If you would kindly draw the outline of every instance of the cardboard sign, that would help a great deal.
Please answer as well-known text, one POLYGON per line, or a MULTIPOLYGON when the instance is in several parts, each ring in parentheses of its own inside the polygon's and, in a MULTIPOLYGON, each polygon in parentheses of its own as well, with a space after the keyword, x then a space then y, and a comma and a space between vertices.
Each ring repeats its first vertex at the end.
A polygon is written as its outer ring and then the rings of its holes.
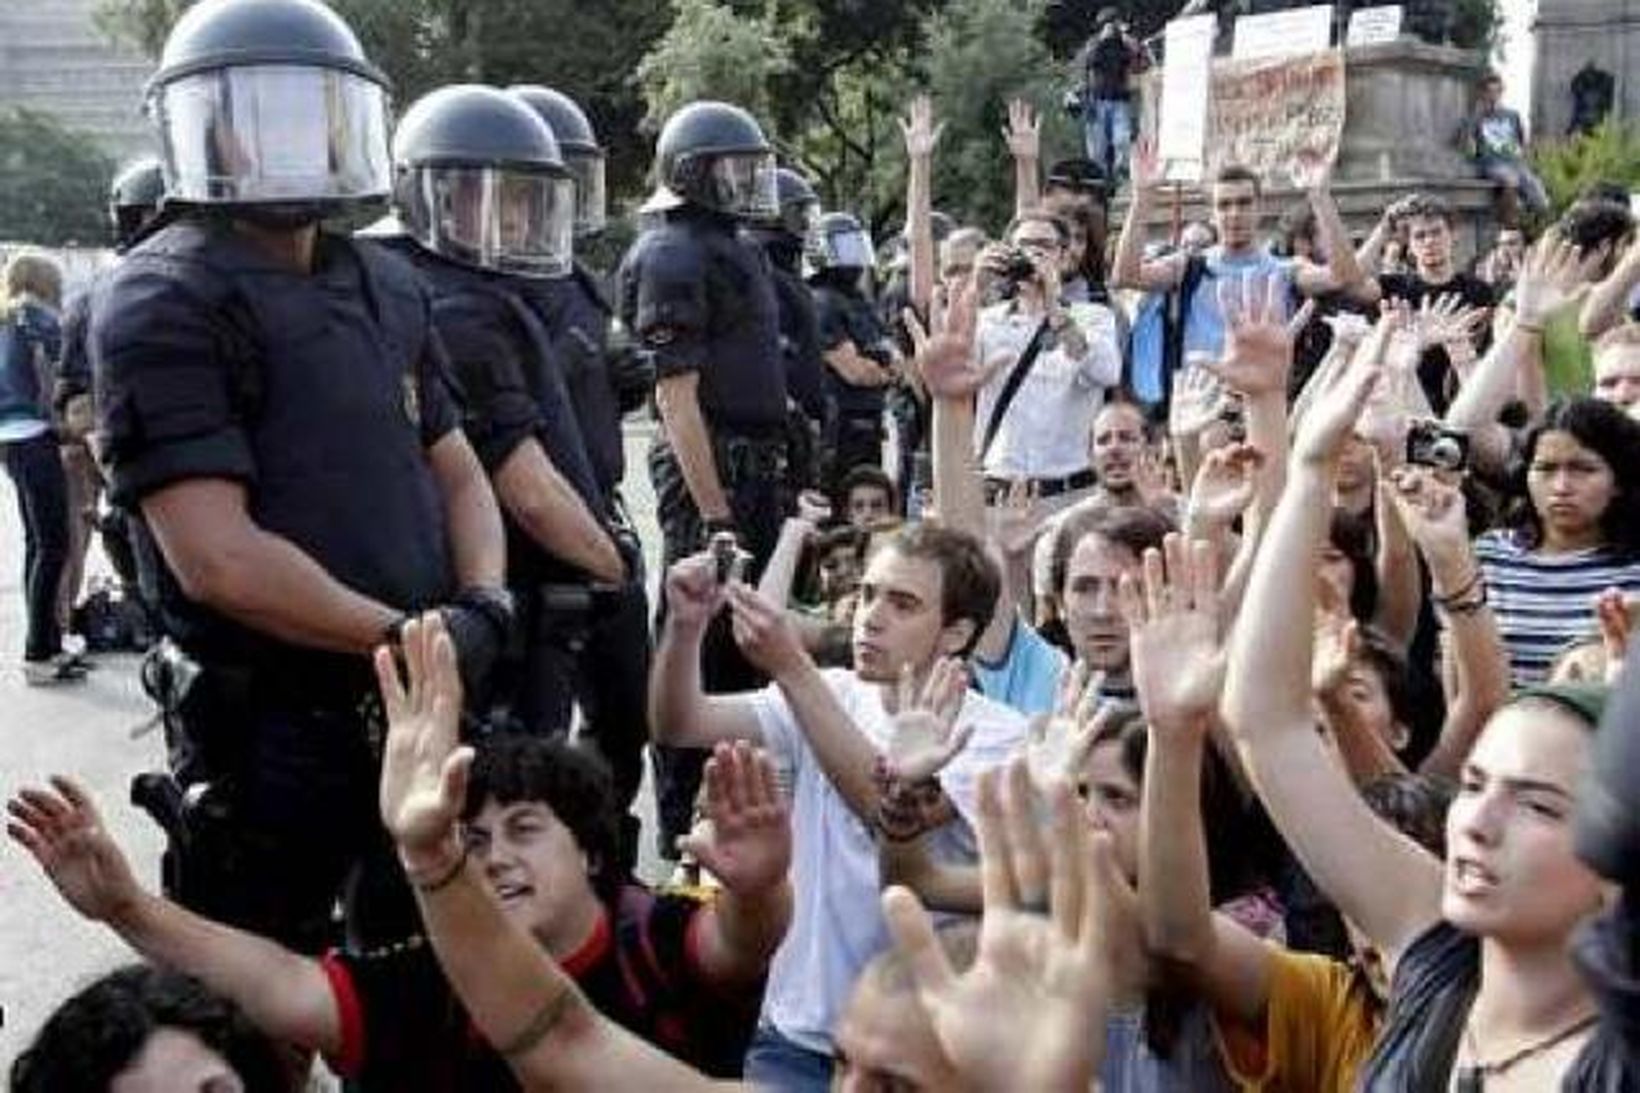
POLYGON ((1308 54, 1326 50, 1331 45, 1334 10, 1332 5, 1317 5, 1260 15, 1241 17, 1235 21, 1232 59, 1245 60, 1308 54))
POLYGON ((1397 41, 1401 35, 1405 8, 1401 5, 1384 5, 1358 9, 1353 12, 1348 27, 1346 43, 1350 47, 1372 45, 1397 41))
POLYGON ((1179 182, 1199 181, 1203 176, 1213 49, 1217 31, 1217 18, 1211 14, 1174 20, 1166 25, 1164 65, 1157 135, 1157 151, 1166 179, 1179 182))
POLYGON ((1209 171, 1231 162, 1249 167, 1270 185, 1296 184, 1294 167, 1335 162, 1345 122, 1345 71, 1342 51, 1328 50, 1303 57, 1220 62, 1213 75, 1208 124, 1209 171))

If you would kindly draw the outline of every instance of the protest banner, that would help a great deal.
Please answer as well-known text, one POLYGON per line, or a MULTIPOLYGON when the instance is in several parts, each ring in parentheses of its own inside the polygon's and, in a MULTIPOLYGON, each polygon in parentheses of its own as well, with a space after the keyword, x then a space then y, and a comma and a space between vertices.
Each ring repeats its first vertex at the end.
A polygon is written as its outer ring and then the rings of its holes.
POLYGON ((1304 161, 1335 162, 1345 123, 1345 71, 1342 51, 1329 50, 1300 57, 1220 62, 1213 71, 1207 123, 1208 153, 1206 166, 1209 172, 1228 162, 1251 167, 1267 184, 1288 185, 1293 164, 1304 161))
POLYGON ((1175 182, 1199 181, 1202 177, 1207 134, 1209 86, 1217 21, 1215 16, 1204 15, 1178 19, 1167 24, 1160 110, 1157 131, 1157 153, 1168 179, 1175 182))
POLYGON ((1239 17, 1235 23, 1231 57, 1236 60, 1250 60, 1308 54, 1326 50, 1332 43, 1333 5, 1322 4, 1259 15, 1239 17))

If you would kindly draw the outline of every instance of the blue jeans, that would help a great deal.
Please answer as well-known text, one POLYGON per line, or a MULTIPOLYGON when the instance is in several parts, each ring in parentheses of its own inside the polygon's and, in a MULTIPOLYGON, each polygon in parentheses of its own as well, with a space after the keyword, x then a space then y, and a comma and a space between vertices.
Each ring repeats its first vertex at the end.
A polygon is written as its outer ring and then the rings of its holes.
POLYGON ((833 1063, 830 1056, 807 1049, 786 1038, 770 1025, 760 1024, 746 1056, 743 1077, 748 1084, 780 1093, 827 1093, 831 1082, 833 1063))
POLYGON ((1084 135, 1087 158, 1101 169, 1112 184, 1127 176, 1130 150, 1133 137, 1133 116, 1132 101, 1125 99, 1092 99, 1084 113, 1084 135))
POLYGON ((1549 208, 1549 199, 1543 184, 1527 165, 1520 161, 1493 156, 1482 156, 1476 160, 1480 175, 1518 193, 1522 203, 1533 212, 1543 212, 1549 208))

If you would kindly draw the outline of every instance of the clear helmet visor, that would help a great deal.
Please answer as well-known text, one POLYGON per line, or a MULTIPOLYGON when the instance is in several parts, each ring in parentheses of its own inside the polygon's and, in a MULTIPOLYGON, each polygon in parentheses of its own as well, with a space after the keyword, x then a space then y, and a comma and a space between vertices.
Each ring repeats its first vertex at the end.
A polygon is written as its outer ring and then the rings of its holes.
POLYGON ((775 158, 772 153, 747 152, 743 153, 723 153, 713 157, 707 174, 706 185, 710 191, 711 207, 741 219, 773 219, 779 215, 779 208, 775 158))
POLYGON ((574 232, 579 237, 595 235, 603 231, 606 225, 607 207, 604 156, 598 153, 566 152, 564 158, 574 180, 575 198, 574 232))
POLYGON ((808 240, 815 231, 822 208, 816 199, 789 203, 780 208, 779 225, 782 230, 799 240, 808 240))
POLYGON ((382 86, 357 74, 313 66, 259 65, 209 70, 185 76, 155 88, 148 103, 161 136, 167 198, 183 202, 230 205, 276 203, 345 202, 383 198, 391 185, 387 96, 382 86))
POLYGON ((852 229, 834 232, 817 232, 816 265, 822 268, 851 268, 870 269, 875 267, 875 251, 871 238, 863 230, 852 229))
POLYGON ((512 275, 541 278, 565 276, 571 268, 576 199, 572 178, 493 167, 428 167, 415 170, 407 227, 416 240, 434 252, 461 263, 512 275))

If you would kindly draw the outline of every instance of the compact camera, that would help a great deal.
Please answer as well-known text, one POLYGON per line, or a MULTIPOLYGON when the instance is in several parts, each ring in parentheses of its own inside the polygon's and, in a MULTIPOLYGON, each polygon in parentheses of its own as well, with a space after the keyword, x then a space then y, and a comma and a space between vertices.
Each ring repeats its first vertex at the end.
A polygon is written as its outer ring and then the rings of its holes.
POLYGON ((1450 429, 1435 421, 1420 421, 1411 423, 1407 432, 1405 455, 1408 463, 1457 473, 1466 469, 1469 461, 1469 438, 1465 433, 1450 429))

